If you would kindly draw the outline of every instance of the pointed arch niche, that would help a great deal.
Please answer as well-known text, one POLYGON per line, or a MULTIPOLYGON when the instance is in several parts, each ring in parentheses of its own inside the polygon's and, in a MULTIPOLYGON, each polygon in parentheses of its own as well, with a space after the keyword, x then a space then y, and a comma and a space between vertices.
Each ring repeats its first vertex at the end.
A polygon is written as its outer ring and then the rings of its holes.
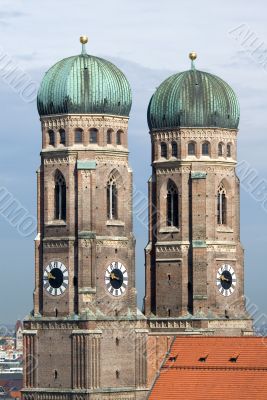
POLYGON ((65 179, 62 173, 58 170, 55 173, 55 179, 54 177, 55 182, 54 189, 54 219, 57 220, 61 220, 65 221, 66 219, 66 184, 65 179))
POLYGON ((178 197, 178 191, 177 187, 173 181, 169 179, 167 186, 167 198, 166 211, 167 223, 166 225, 170 227, 174 227, 178 228, 179 224, 179 218, 178 197))
POLYGON ((226 185, 224 181, 221 181, 218 187, 217 192, 217 225, 220 226, 226 226, 228 223, 228 206, 229 208, 228 201, 227 190, 226 185))
POLYGON ((179 230, 179 191, 177 186, 175 182, 171 179, 167 179, 162 185, 160 189, 160 192, 158 208, 158 228, 160 233, 171 232, 179 230))
POLYGON ((106 202, 107 208, 106 206, 107 214, 107 219, 111 221, 112 220, 117 220, 121 218, 122 212, 119 205, 123 204, 121 197, 122 195, 122 180, 121 176, 118 171, 115 169, 113 170, 112 170, 108 178, 106 188, 106 202))

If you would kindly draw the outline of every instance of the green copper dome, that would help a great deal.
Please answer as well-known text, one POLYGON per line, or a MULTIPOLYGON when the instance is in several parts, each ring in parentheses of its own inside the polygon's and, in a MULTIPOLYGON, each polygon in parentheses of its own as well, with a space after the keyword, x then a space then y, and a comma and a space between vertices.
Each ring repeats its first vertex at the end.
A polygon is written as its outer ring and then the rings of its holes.
POLYGON ((67 58, 60 61, 50 68, 42 80, 39 90, 37 100, 38 113, 42 116, 56 114, 107 114, 124 116, 128 116, 130 112, 132 100, 130 86, 124 74, 112 63, 100 58, 86 54, 83 46, 83 54, 67 58))
POLYGON ((206 72, 195 70, 194 67, 190 70, 175 74, 164 81, 157 89, 150 101, 147 115, 148 123, 150 130, 155 130, 167 128, 190 127, 208 127, 237 128, 239 123, 239 106, 237 98, 234 92, 228 84, 218 77, 206 72))

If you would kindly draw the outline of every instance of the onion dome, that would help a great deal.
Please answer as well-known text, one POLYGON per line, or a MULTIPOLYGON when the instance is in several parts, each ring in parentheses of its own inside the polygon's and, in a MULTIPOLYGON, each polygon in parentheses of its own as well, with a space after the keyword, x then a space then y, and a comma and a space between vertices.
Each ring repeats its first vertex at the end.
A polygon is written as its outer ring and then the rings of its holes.
POLYGON ((82 54, 66 58, 58 62, 48 70, 42 81, 38 92, 37 103, 38 111, 41 116, 57 114, 104 114, 124 116, 129 116, 132 100, 130 86, 124 74, 113 64, 107 60, 86 54, 85 45, 88 41, 87 37, 83 36, 80 39, 82 46, 82 54))
POLYGON ((216 127, 234 129, 238 128, 240 112, 237 97, 231 87, 224 81, 220 78, 212 74, 195 69, 194 62, 197 53, 190 53, 190 55, 192 65, 190 70, 173 75, 166 79, 157 89, 150 101, 147 114, 148 123, 150 130, 171 129, 182 127, 216 127))

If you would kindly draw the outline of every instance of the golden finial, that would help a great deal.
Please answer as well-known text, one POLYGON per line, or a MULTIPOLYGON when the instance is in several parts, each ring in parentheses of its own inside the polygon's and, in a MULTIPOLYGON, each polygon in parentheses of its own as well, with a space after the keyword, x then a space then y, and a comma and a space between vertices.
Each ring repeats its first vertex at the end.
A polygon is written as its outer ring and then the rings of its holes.
POLYGON ((194 70, 195 68, 194 61, 197 57, 197 53, 195 52, 191 52, 189 53, 189 57, 191 60, 191 69, 194 70))
POLYGON ((84 35, 80 37, 80 43, 84 45, 88 42, 88 37, 85 35, 84 35))
POLYGON ((197 57, 197 53, 195 52, 190 52, 189 55, 189 59, 190 57, 191 61, 194 61, 197 57))
POLYGON ((84 55, 88 54, 86 52, 86 46, 85 46, 88 41, 88 37, 85 35, 81 36, 80 37, 80 42, 82 45, 82 53, 80 54, 84 55))

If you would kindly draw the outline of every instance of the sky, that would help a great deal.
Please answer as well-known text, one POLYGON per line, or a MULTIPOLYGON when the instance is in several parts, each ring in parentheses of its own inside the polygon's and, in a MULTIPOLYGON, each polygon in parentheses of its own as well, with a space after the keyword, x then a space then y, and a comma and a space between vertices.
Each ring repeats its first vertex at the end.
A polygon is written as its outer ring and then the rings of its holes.
MULTIPOLYGON (((126 75, 132 87, 133 103, 129 125, 129 136, 130 162, 134 172, 134 186, 147 198, 147 180, 150 174, 150 141, 146 119, 146 112, 149 99, 158 85, 171 74, 191 68, 187 53, 195 50, 198 54, 195 67, 219 76, 231 85, 239 98, 241 110, 240 132, 238 138, 238 156, 240 165, 245 165, 253 179, 241 179, 241 230, 242 242, 245 249, 246 294, 249 306, 255 305, 254 317, 260 322, 265 321, 267 310, 266 290, 267 274, 265 250, 267 246, 267 206, 264 202, 267 171, 266 153, 267 145, 266 119, 267 99, 267 31, 266 20, 267 4, 263 1, 255 0, 251 2, 225 0, 225 2, 176 0, 112 0, 93 1, 74 0, 41 1, 35 0, 0 0, 0 115, 1 119, 0 174, 0 196, 4 189, 24 207, 29 221, 34 219, 36 208, 36 170, 39 165, 39 155, 41 147, 41 132, 34 93, 47 69, 61 59, 81 52, 79 38, 83 34, 89 35, 88 53, 105 58, 115 63, 126 75), (26 74, 33 90, 32 95, 20 91, 8 76, 6 68, 14 68, 26 74)), ((0 324, 11 323, 24 317, 32 308, 32 299, 34 272, 34 233, 25 236, 22 227, 13 226, 0 209, 0 324)), ((135 213, 134 225, 137 241, 136 262, 138 298, 141 306, 144 291, 144 261, 143 250, 147 241, 147 228, 135 213)))

